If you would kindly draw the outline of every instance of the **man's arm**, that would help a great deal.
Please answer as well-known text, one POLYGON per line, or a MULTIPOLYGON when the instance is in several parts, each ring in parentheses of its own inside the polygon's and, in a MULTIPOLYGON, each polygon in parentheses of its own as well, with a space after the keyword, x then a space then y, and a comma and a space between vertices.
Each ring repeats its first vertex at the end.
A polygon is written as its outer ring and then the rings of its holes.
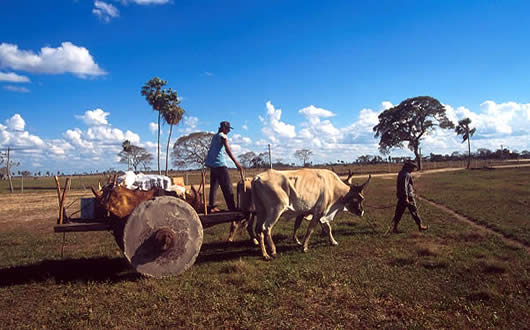
POLYGON ((412 179, 410 173, 407 173, 406 177, 405 175, 404 185, 405 197, 405 201, 408 205, 409 201, 408 197, 410 192, 409 189, 409 183, 412 179))
POLYGON ((399 199, 404 200, 407 204, 408 202, 408 197, 407 182, 408 182, 406 173, 401 172, 398 174, 397 185, 397 194, 399 199))
POLYGON ((238 170, 242 170, 242 168, 238 161, 237 160, 232 153, 228 143, 228 138, 225 138, 224 140, 224 144, 226 152, 231 159, 234 163, 238 170))

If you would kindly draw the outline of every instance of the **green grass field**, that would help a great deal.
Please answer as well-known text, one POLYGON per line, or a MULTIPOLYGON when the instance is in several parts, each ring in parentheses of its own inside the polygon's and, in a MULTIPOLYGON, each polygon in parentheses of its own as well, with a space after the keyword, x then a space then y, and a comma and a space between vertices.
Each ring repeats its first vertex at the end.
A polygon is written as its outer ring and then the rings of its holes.
MULTIPOLYGON (((332 224, 339 246, 331 247, 317 229, 311 239, 309 252, 304 254, 291 240, 293 220, 282 219, 272 233, 280 256, 271 262, 262 261, 260 251, 249 242, 245 231, 232 243, 226 243, 229 223, 205 229, 203 246, 195 265, 181 276, 159 280, 143 277, 130 270, 109 232, 67 234, 64 259, 59 258, 63 235, 52 233, 57 214, 57 198, 54 189, 21 194, 0 194, 0 225, 0 324, 5 328, 314 328, 527 328, 530 321, 530 259, 526 249, 509 246, 500 238, 453 219, 447 214, 425 203, 419 203, 420 213, 430 228, 426 233, 419 233, 407 212, 400 225, 403 234, 383 236, 394 212, 395 178, 373 178, 366 192, 367 219, 341 213, 332 224), (377 223, 375 233, 367 220, 377 223)), ((462 171, 423 175, 415 181, 420 194, 462 212, 457 205, 468 205, 464 214, 480 222, 497 225, 498 214, 510 211, 510 221, 495 229, 515 237, 517 232, 528 233, 528 170, 522 169, 486 171, 462 171), (508 201, 503 194, 490 193, 493 186, 513 193, 518 199, 504 211, 499 208, 508 201), (458 194, 443 193, 442 187, 463 187, 458 194), (492 206, 495 211, 483 211, 492 206)), ((88 195, 88 191, 79 191, 74 196, 88 195)))
POLYGON ((449 176, 445 174, 435 174, 423 176, 418 185, 421 194, 428 199, 442 203, 461 214, 466 216, 481 224, 493 229, 530 246, 530 166, 514 169, 477 170, 467 171, 458 171, 449 176))

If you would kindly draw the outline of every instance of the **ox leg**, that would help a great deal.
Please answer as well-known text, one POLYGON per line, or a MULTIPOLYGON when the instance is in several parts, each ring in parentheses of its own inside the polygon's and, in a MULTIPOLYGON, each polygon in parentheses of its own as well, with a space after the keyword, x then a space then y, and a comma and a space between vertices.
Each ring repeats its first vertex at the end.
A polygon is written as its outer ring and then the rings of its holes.
POLYGON ((265 235, 266 234, 267 245, 269 246, 270 252, 270 256, 274 258, 277 256, 276 247, 273 241, 272 236, 272 227, 268 228, 267 228, 265 235))
POLYGON ((246 220, 245 219, 238 221, 233 221, 231 222, 230 231, 228 239, 228 242, 233 242, 236 235, 239 230, 239 227, 244 224, 242 223, 246 220))
POLYGON ((270 256, 272 257, 276 257, 276 247, 272 238, 272 230, 274 226, 280 217, 280 216, 283 211, 282 209, 272 209, 265 220, 265 222, 263 228, 265 235, 266 242, 269 248, 271 253, 270 256))
POLYGON ((308 243, 311 235, 317 222, 320 221, 320 217, 314 216, 313 217, 311 220, 307 229, 306 235, 305 235, 303 243, 303 252, 307 252, 308 250, 308 243))
POLYGON ((259 245, 262 253, 263 258, 268 261, 269 260, 271 260, 271 258, 267 252, 266 249, 265 245, 264 220, 265 215, 263 213, 259 212, 258 211, 257 216, 256 233, 258 240, 259 245))
POLYGON ((273 259, 269 255, 266 250, 265 243, 265 239, 264 235, 265 235, 263 231, 261 231, 258 235, 259 244, 262 254, 263 258, 267 261, 273 259))
POLYGON ((302 215, 298 215, 300 216, 297 216, 294 224, 293 233, 293 239, 296 244, 301 246, 302 244, 299 240, 297 236, 297 231, 299 228, 304 218, 304 216, 302 215))
POLYGON ((339 245, 338 244, 338 243, 334 238, 332 234, 332 231, 331 226, 329 222, 325 222, 320 224, 323 232, 327 234, 329 241, 330 245, 335 246, 339 245))
POLYGON ((255 223, 254 225, 255 219, 255 215, 254 213, 250 213, 247 225, 247 231, 254 245, 258 245, 259 243, 256 237, 255 228, 254 230, 255 223))

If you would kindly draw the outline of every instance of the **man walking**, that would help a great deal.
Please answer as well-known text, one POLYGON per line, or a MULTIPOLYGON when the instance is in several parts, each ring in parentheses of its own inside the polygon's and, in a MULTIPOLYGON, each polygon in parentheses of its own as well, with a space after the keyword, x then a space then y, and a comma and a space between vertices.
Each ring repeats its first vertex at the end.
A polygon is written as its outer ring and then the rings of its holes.
POLYGON ((407 160, 398 175, 396 190, 398 201, 395 211, 395 215, 393 221, 394 225, 393 230, 394 233, 399 233, 398 226, 400 220, 406 208, 408 208, 411 215, 415 221, 420 231, 424 231, 428 229, 427 225, 423 225, 417 209, 414 197, 414 191, 413 182, 411 174, 417 166, 412 160, 407 160))
POLYGON ((220 184, 228 209, 232 210, 236 209, 234 199, 233 188, 227 168, 226 160, 224 155, 223 148, 239 170, 243 169, 232 153, 228 143, 228 139, 227 135, 232 128, 228 121, 222 121, 218 130, 218 133, 213 136, 206 160, 205 165, 210 168, 210 186, 208 212, 216 212, 220 210, 216 208, 215 202, 217 190, 220 184))

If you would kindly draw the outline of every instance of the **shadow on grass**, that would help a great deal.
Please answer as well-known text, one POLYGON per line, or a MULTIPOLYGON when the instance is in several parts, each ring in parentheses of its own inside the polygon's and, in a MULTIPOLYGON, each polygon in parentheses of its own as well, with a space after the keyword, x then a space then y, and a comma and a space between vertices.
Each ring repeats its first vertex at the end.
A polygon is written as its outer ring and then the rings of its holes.
POLYGON ((82 282, 117 282, 125 280, 135 280, 143 277, 130 268, 128 262, 123 258, 119 258, 97 257, 99 258, 80 259, 46 260, 33 264, 0 269, 0 287, 25 284, 37 282, 55 281, 57 283, 82 282))
MULTIPOLYGON (((232 242, 214 242, 202 244, 201 251, 196 260, 195 264, 234 260, 238 260, 242 257, 254 257, 261 258, 261 251, 259 247, 253 244, 250 240, 251 239, 232 242)), ((300 250, 300 247, 293 242, 290 243, 291 238, 285 235, 280 234, 272 236, 276 245, 278 254, 284 253, 295 250, 300 250)))

